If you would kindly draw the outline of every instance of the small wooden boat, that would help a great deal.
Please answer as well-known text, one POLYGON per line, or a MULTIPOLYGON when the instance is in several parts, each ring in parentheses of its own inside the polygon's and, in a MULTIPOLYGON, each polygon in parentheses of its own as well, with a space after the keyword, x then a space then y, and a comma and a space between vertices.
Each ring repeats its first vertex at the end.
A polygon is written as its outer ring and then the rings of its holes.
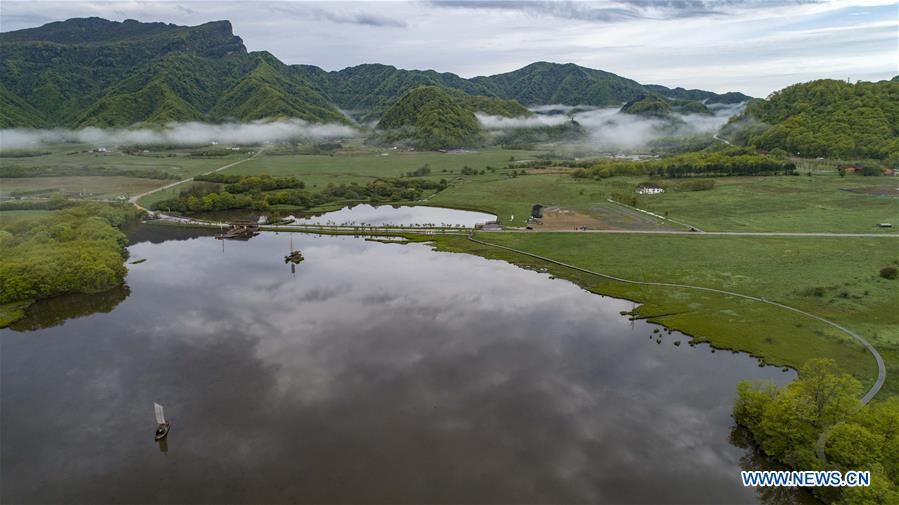
POLYGON ((157 423, 157 428, 154 436, 156 441, 163 440, 167 435, 170 429, 170 424, 165 420, 164 415, 163 407, 158 403, 154 403, 155 414, 157 423))
POLYGON ((298 250, 294 250, 292 238, 292 234, 291 233, 290 242, 290 253, 284 257, 285 264, 290 263, 297 264, 304 260, 302 253, 298 250))
POLYGON ((287 254, 284 258, 285 263, 292 263, 297 264, 304 260, 304 258, 301 252, 297 250, 298 251, 292 251, 288 256, 287 254))

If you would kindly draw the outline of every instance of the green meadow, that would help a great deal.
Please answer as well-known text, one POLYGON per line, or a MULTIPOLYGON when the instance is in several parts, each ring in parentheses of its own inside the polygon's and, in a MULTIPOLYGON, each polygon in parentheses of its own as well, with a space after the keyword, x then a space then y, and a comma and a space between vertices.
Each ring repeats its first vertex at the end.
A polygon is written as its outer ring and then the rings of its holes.
MULTIPOLYGON (((879 269, 899 264, 899 239, 887 238, 801 237, 748 237, 543 233, 478 233, 478 240, 518 249, 583 268, 636 281, 679 283, 721 289, 783 303, 847 326, 869 340, 882 353, 888 369, 883 395, 899 395, 899 281, 880 278, 879 269)), ((572 281, 593 292, 639 301, 638 315, 693 336, 716 347, 749 352, 769 363, 797 368, 813 356, 834 358, 841 368, 869 386, 877 375, 874 360, 861 345, 836 329, 808 317, 766 304, 724 295, 680 288, 629 285, 573 270, 505 250, 484 246, 460 237, 440 237, 435 240, 436 248, 503 260, 572 281)))

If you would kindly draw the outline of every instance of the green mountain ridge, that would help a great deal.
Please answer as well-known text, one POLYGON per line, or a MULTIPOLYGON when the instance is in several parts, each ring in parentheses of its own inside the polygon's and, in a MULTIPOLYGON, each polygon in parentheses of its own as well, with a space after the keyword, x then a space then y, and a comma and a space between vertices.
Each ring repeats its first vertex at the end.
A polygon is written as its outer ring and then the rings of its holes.
POLYGON ((626 114, 637 115, 647 117, 666 117, 670 115, 673 110, 672 106, 665 100, 656 95, 641 95, 629 101, 622 106, 620 111, 626 114))
POLYGON ((157 124, 172 121, 242 121, 293 116, 312 122, 351 122, 342 110, 363 122, 376 121, 407 92, 423 86, 437 86, 466 95, 507 100, 505 108, 495 101, 485 102, 501 115, 516 108, 509 100, 527 105, 550 104, 616 106, 642 95, 658 93, 633 81, 610 73, 574 65, 539 62, 509 73, 468 79, 431 70, 405 70, 382 64, 365 64, 330 72, 311 65, 286 65, 267 52, 248 52, 228 21, 215 21, 196 26, 128 21, 116 22, 98 18, 78 18, 0 34, 0 101, 3 105, 0 121, 1 127, 126 127, 137 124, 157 124))
POLYGON ((439 86, 421 86, 406 93, 387 110, 377 125, 377 129, 385 133, 382 142, 396 142, 413 145, 421 149, 462 148, 480 144, 483 140, 483 131, 475 115, 478 112, 507 117, 526 117, 534 114, 517 102, 482 96, 470 96, 458 91, 445 89, 439 86))
POLYGON ((766 100, 757 100, 749 103, 745 111, 726 124, 722 132, 735 142, 768 150, 779 149, 805 156, 840 158, 868 158, 887 159, 894 164, 899 163, 899 82, 895 78, 889 81, 848 83, 844 81, 824 79, 793 85, 774 93, 766 100))
POLYGON ((709 91, 694 89, 688 90, 682 87, 670 88, 660 85, 648 84, 643 86, 669 100, 684 100, 700 102, 707 104, 724 104, 731 105, 747 102, 753 98, 740 92, 729 92, 720 94, 709 91))
POLYGON ((295 117, 314 122, 349 122, 338 109, 307 83, 293 75, 291 68, 265 52, 248 53, 240 38, 233 35, 230 21, 218 21, 192 27, 130 21, 119 23, 88 17, 55 23, 38 28, 0 34, 0 49, 4 56, 0 69, 0 83, 5 89, 2 101, 14 104, 9 113, 5 107, 0 122, 4 127, 21 126, 128 126, 140 123, 158 124, 173 121, 196 121, 251 120, 272 117, 295 117), (21 102, 30 104, 31 110, 17 105, 21 102))

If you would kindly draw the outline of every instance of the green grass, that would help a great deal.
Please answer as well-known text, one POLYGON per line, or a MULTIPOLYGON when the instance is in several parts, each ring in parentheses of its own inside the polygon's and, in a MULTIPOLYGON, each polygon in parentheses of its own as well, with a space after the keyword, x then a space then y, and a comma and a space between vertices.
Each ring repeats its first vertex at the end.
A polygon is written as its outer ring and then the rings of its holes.
POLYGON ((525 175, 512 178, 504 174, 471 177, 456 184, 427 201, 429 205, 487 211, 496 215, 502 225, 519 227, 524 226, 534 204, 557 205, 575 211, 588 212, 594 207, 604 207, 608 205, 609 186, 564 175, 525 175))
MULTIPOLYGON (((723 289, 787 304, 842 324, 867 338, 882 354, 889 368, 883 395, 899 394, 899 282, 879 278, 879 268, 899 262, 899 244, 896 240, 875 238, 658 236, 548 233, 481 233, 477 237, 488 242, 512 247, 592 270, 639 281, 673 282, 723 289), (821 288, 821 296, 814 295, 815 288, 821 288)), ((441 237, 436 240, 438 248, 505 260, 530 268, 546 269, 554 275, 573 281, 594 292, 628 298, 642 303, 639 314, 719 347, 744 351, 763 358, 768 363, 798 367, 811 357, 830 357, 868 386, 876 376, 875 362, 863 347, 844 334, 818 321, 763 303, 689 289, 627 285, 553 265, 525 256, 476 244, 460 237, 441 237)))
MULTIPOLYGON (((48 177, 0 177, 0 192, 4 195, 17 190, 58 189, 65 193, 88 193, 90 198, 103 199, 136 194, 224 166, 248 157, 247 150, 223 156, 204 158, 187 156, 194 149, 165 149, 138 155, 128 155, 114 148, 108 153, 95 153, 83 152, 92 146, 68 145, 45 148, 50 153, 40 156, 2 159, 3 172, 24 170, 28 173, 39 173, 49 170, 62 170, 67 175, 48 177), (149 170, 163 172, 170 175, 172 179, 150 179, 128 176, 132 172, 138 175, 149 170), (93 173, 89 176, 73 175, 82 174, 93 173)), ((151 195, 155 201, 167 197, 163 195, 151 195)), ((174 189, 174 195, 183 188, 174 189)))
POLYGON ((50 215, 54 211, 44 210, 4 210, 0 212, 0 225, 12 224, 24 220, 32 220, 42 218, 50 215))
POLYGON ((109 153, 98 153, 82 152, 92 147, 81 145, 65 145, 45 148, 50 153, 39 156, 16 158, 2 158, 3 170, 11 170, 21 168, 30 171, 39 171, 43 168, 73 170, 77 171, 89 168, 101 170, 132 171, 158 169, 178 178, 186 178, 219 167, 247 156, 247 151, 239 151, 231 154, 206 158, 191 157, 187 154, 195 149, 174 149, 156 150, 138 155, 129 155, 113 147, 109 153))
MULTIPOLYGON (((892 191, 899 186, 899 179, 888 177, 852 177, 822 176, 808 177, 773 176, 715 178, 716 186, 712 190, 687 192, 669 191, 663 194, 637 197, 639 207, 661 215, 667 211, 670 218, 691 224, 707 231, 731 231, 897 233, 898 228, 887 230, 876 228, 877 223, 890 222, 899 228, 899 198, 846 191, 846 189, 869 191, 892 191)), ((515 179, 497 175, 471 179, 455 185, 429 200, 428 204, 488 211, 498 215, 502 224, 509 226, 523 226, 533 204, 555 205, 594 216, 602 221, 609 218, 609 205, 606 200, 615 192, 632 195, 637 184, 649 178, 615 177, 599 181, 576 179, 564 174, 523 175, 515 179)), ((675 185, 679 180, 657 179, 662 184, 675 185)))
POLYGON ((663 194, 640 196, 637 201, 640 207, 658 213, 668 212, 671 218, 691 223, 707 231, 846 232, 862 233, 884 231, 876 227, 877 223, 890 222, 899 227, 899 192, 894 192, 899 185, 899 178, 823 175, 815 176, 734 177, 717 179, 715 188, 707 191, 685 192, 667 192, 663 194), (895 196, 883 196, 846 191, 847 189, 891 193, 895 196))
POLYGON ((507 150, 491 148, 467 153, 412 152, 388 149, 357 149, 339 153, 333 156, 321 155, 275 155, 264 152, 255 159, 222 172, 228 174, 251 175, 263 173, 275 176, 295 176, 306 182, 308 188, 323 187, 330 183, 338 184, 354 182, 364 184, 376 178, 397 177, 428 164, 431 169, 430 178, 449 180, 459 175, 462 168, 467 165, 478 170, 491 166, 498 168, 505 167, 513 155, 516 159, 532 159, 538 153, 526 151, 507 150))
POLYGON ((23 191, 45 190, 49 193, 44 193, 36 196, 47 197, 53 192, 60 192, 66 195, 76 195, 88 198, 113 198, 140 193, 173 182, 164 180, 137 178, 125 176, 67 176, 60 177, 5 178, 0 185, 0 195, 9 197, 12 192, 23 191))

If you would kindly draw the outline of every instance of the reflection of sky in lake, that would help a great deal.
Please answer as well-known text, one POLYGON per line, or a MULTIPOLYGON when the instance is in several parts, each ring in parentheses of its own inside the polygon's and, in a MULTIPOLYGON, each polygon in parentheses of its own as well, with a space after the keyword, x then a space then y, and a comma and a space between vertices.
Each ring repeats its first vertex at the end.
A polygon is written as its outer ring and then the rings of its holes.
POLYGON ((395 207, 388 205, 374 206, 366 204, 362 204, 351 207, 345 207, 336 211, 325 213, 319 216, 313 216, 297 219, 296 222, 302 224, 360 224, 364 223, 370 225, 420 225, 424 224, 453 226, 460 225, 468 227, 494 220, 495 216, 486 213, 427 206, 401 206, 395 207))
POLYGON ((475 256, 432 252, 428 246, 380 244, 347 237, 293 236, 306 258, 293 277, 282 259, 289 247, 289 235, 264 234, 247 242, 222 243, 209 237, 131 246, 132 255, 148 261, 130 267, 131 295, 110 313, 83 317, 46 330, 21 333, 1 330, 2 502, 431 502, 592 502, 689 503, 754 502, 754 492, 739 485, 739 460, 747 452, 728 443, 735 383, 740 379, 770 377, 781 383, 792 377, 746 356, 687 346, 683 335, 663 333, 661 345, 651 337, 654 326, 618 315, 632 304, 590 294, 567 282, 475 256), (166 455, 152 441, 154 400, 164 404, 172 425, 166 455))

